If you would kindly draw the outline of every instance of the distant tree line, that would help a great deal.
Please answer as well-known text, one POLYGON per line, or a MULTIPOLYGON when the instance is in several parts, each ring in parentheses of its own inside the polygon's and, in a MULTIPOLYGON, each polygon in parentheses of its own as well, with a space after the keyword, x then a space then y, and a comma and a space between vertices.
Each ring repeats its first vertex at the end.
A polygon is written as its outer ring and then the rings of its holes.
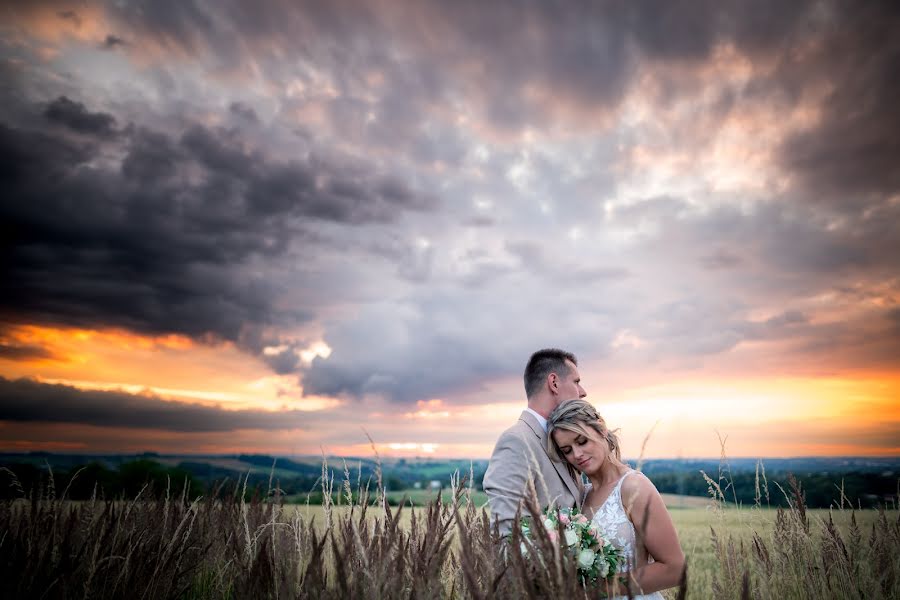
MULTIPOLYGON (((286 496, 309 498, 312 504, 322 503, 321 470, 302 465, 309 474, 293 473, 287 477, 270 477, 270 474, 259 471, 244 473, 205 462, 183 461, 173 468, 143 457, 135 460, 124 462, 113 468, 96 461, 67 468, 41 466, 30 463, 7 464, 0 473, 0 500, 31 496, 46 497, 51 485, 54 496, 59 497, 65 492, 67 500, 87 500, 93 497, 110 499, 121 498, 133 499, 139 494, 144 498, 179 497, 184 493, 190 498, 211 494, 222 495, 244 494, 249 499, 270 492, 269 486, 286 496)), ((390 489, 398 490, 407 488, 406 482, 393 475, 383 475, 383 483, 390 489)), ((253 461, 242 461, 258 466, 272 467, 272 459, 268 457, 253 457, 253 461)), ((329 474, 336 483, 334 491, 339 492, 344 472, 330 469, 329 474)), ((362 472, 362 485, 369 481, 372 491, 376 487, 372 472, 362 472)))
MULTIPOLYGON (((67 488, 67 499, 85 500, 95 496, 105 498, 134 498, 140 493, 144 497, 179 496, 184 493, 190 498, 212 494, 243 494, 248 497, 267 493, 270 486, 295 501, 321 503, 323 497, 321 467, 263 455, 242 455, 231 457, 251 467, 245 473, 200 458, 168 466, 154 460, 157 456, 142 455, 112 465, 95 460, 85 465, 64 462, 51 468, 32 462, 6 463, 4 471, 0 471, 0 500, 43 493, 51 484, 58 498, 67 488)), ((846 471, 797 474, 808 508, 824 508, 841 505, 866 508, 897 503, 900 481, 893 471, 846 471)), ((716 465, 703 465, 707 474, 718 486, 726 501, 752 507, 758 500, 762 506, 787 506, 789 471, 770 472, 765 480, 749 470, 726 471, 721 478, 716 465)), ((389 491, 402 491, 437 481, 446 488, 454 470, 469 477, 469 466, 458 461, 435 461, 415 464, 401 461, 384 469, 381 480, 389 491)), ((710 496, 710 485, 696 467, 650 464, 644 470, 660 492, 693 496, 710 496)), ((372 492, 376 489, 374 463, 360 462, 354 466, 347 466, 353 489, 358 482, 372 492)), ((328 477, 334 481, 333 492, 339 494, 345 476, 344 467, 328 463, 328 477)), ((481 489, 486 463, 482 461, 471 467, 475 489, 481 489)))
POLYGON ((192 498, 202 494, 204 490, 202 483, 188 471, 179 467, 168 467, 149 459, 140 459, 120 464, 117 469, 111 469, 96 461, 86 465, 65 470, 55 470, 30 464, 7 465, 8 471, 0 472, 0 499, 11 499, 24 496, 47 497, 49 493, 58 498, 64 494, 68 500, 87 500, 93 497, 110 499, 117 498, 153 497, 157 498, 168 494, 172 497, 179 497, 185 492, 192 498))
MULTIPOLYGON (((844 506, 869 508, 898 502, 898 478, 892 474, 865 472, 849 472, 840 474, 830 473, 814 473, 795 476, 801 485, 807 506, 811 508, 825 508, 841 505, 842 493, 844 506)), ((788 507, 787 495, 791 495, 787 472, 769 473, 765 481, 752 472, 726 473, 720 480, 718 472, 706 473, 719 486, 726 501, 749 506, 756 504, 758 496, 761 506, 788 507)), ((690 472, 658 472, 648 475, 660 492, 696 496, 710 496, 710 486, 698 471, 690 472)))

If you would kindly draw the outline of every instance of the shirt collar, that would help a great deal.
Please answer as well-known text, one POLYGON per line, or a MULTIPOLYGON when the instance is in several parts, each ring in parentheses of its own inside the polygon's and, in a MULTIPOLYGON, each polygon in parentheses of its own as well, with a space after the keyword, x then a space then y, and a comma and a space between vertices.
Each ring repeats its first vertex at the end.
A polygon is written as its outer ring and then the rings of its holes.
POLYGON ((534 416, 545 433, 546 433, 548 425, 547 419, 529 407, 527 406, 525 410, 534 416))

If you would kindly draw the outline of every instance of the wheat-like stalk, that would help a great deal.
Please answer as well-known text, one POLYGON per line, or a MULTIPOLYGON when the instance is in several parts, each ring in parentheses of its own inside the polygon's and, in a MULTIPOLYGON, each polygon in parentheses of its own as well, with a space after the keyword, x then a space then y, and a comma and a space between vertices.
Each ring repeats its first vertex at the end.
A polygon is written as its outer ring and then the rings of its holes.
MULTIPOLYGON (((107 499, 98 491, 89 502, 71 502, 48 481, 21 498, 0 501, 0 598, 201 598, 434 599, 592 598, 604 595, 604 589, 580 587, 572 558, 539 527, 527 546, 518 528, 505 540, 487 510, 473 501, 471 475, 452 474, 449 500, 444 502, 439 492, 425 507, 390 506, 381 493, 371 498, 360 472, 353 481, 345 463, 339 489, 349 507, 327 504, 336 483, 323 454, 322 487, 324 520, 284 504, 284 498, 271 476, 268 490, 251 490, 246 476, 228 491, 221 485, 198 497, 145 487, 132 498, 107 499)), ((722 519, 710 531, 714 565, 709 566, 707 586, 703 588, 701 568, 692 562, 690 581, 684 571, 680 588, 667 592, 668 598, 827 598, 900 598, 900 517, 895 510, 882 509, 872 527, 860 527, 859 514, 842 501, 826 514, 806 510, 803 486, 795 480, 783 492, 790 501, 789 508, 777 510, 772 526, 728 528, 722 519)), ((535 485, 529 486, 520 514, 540 515, 535 485)), ((717 502, 725 504, 728 494, 720 482, 702 472, 717 502)), ((757 514, 766 482, 761 462, 758 472, 757 514)))

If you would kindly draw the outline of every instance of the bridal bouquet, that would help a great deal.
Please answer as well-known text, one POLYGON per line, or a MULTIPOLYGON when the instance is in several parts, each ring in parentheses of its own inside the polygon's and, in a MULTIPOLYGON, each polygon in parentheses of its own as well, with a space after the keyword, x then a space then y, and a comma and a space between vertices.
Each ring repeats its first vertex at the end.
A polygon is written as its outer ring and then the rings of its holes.
MULTIPOLYGON (((547 512, 540 523, 534 524, 527 518, 523 518, 520 524, 524 538, 532 540, 532 528, 539 525, 545 528, 550 539, 555 542, 559 541, 559 523, 563 526, 563 538, 562 542, 577 561, 578 573, 583 583, 595 584, 602 580, 612 579, 615 575, 622 557, 621 552, 608 541, 603 538, 597 525, 590 520, 576 508, 570 509, 550 509, 547 512)), ((527 554, 527 548, 523 547, 522 550, 527 554)))

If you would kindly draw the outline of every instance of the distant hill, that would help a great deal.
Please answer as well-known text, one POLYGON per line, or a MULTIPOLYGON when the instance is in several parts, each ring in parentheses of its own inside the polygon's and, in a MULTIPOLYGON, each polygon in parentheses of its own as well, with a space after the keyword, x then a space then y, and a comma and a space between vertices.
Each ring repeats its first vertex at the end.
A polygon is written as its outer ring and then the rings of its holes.
MULTIPOLYGON (((701 471, 717 484, 728 501, 751 504, 757 501, 771 505, 786 505, 790 488, 788 477, 792 475, 799 479, 809 506, 827 507, 842 500, 855 506, 866 506, 899 501, 896 497, 900 475, 900 458, 842 457, 772 458, 760 461, 746 458, 718 459, 655 459, 643 461, 641 468, 661 493, 708 497, 710 486, 701 471)), ((247 481, 248 489, 259 488, 267 490, 270 482, 291 497, 301 497, 322 488, 323 456, 281 456, 246 454, 222 455, 167 455, 149 452, 136 454, 96 455, 31 452, 0 454, 0 465, 11 469, 21 480, 36 482, 49 465, 60 482, 84 465, 92 465, 88 472, 114 490, 131 489, 119 481, 124 470, 144 472, 152 462, 160 467, 152 473, 157 481, 190 477, 192 489, 200 490, 222 482, 247 481)), ((475 488, 480 489, 488 460, 420 458, 385 458, 381 460, 381 480, 388 490, 426 490, 434 486, 447 487, 454 472, 473 479, 475 488)), ((328 477, 338 485, 348 476, 352 485, 369 483, 374 488, 378 462, 371 457, 328 457, 326 461, 328 477)), ((635 467, 636 461, 627 461, 635 467)))
MULTIPOLYGON (((900 457, 799 457, 795 458, 729 458, 724 461, 717 459, 650 459, 644 461, 642 471, 648 474, 655 472, 666 472, 684 470, 703 470, 707 472, 716 471, 719 467, 728 468, 734 473, 745 472, 755 472, 758 464, 768 473, 792 472, 797 475, 806 474, 837 474, 851 472, 877 473, 886 472, 900 473, 900 457)), ((635 464, 636 460, 629 460, 630 464, 635 464)))

